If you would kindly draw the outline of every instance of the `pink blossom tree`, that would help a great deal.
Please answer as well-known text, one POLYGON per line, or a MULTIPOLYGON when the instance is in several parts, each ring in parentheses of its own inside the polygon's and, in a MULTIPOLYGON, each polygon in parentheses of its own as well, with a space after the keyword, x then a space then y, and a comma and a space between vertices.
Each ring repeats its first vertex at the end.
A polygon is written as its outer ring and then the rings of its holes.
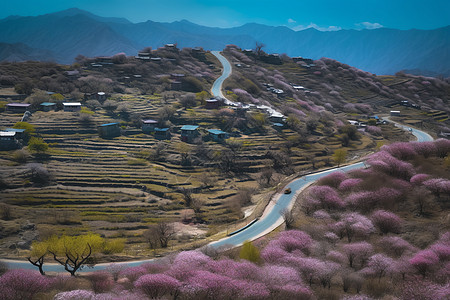
POLYGON ((134 286, 141 291, 146 295, 152 299, 157 299, 163 296, 168 294, 173 295, 178 293, 178 289, 181 285, 179 281, 174 278, 164 274, 147 274, 142 276, 135 282, 134 286))
POLYGON ((444 139, 439 139, 435 141, 434 142, 436 149, 436 155, 439 157, 443 158, 448 155, 448 154, 450 151, 450 140, 444 139))
POLYGON ((309 189, 309 197, 310 197, 317 200, 320 204, 320 206, 324 209, 336 209, 344 207, 344 203, 335 189, 334 189, 329 186, 314 186, 309 189))
POLYGON ((410 263, 417 271, 424 279, 429 272, 439 263, 439 258, 437 254, 431 250, 422 250, 414 255, 409 261, 410 263))
POLYGON ((346 173, 339 171, 335 171, 319 179, 317 183, 319 185, 325 185, 329 186, 333 188, 337 188, 340 184, 340 183, 348 178, 348 176, 346 173))
POLYGON ((79 290, 74 290, 65 292, 61 292, 55 295, 56 296, 52 299, 55 300, 77 300, 81 299, 86 300, 90 300, 94 299, 95 295, 96 294, 92 291, 84 290, 77 289, 79 290))
POLYGON ((421 173, 419 174, 417 174, 411 177, 410 182, 412 184, 418 186, 422 184, 425 181, 430 178, 430 175, 421 173))
POLYGON ((363 180, 359 178, 350 178, 343 180, 339 185, 338 189, 341 191, 347 192, 353 190, 357 188, 357 186, 363 182, 363 180))
POLYGON ((390 232, 396 233, 400 233, 402 224, 402 219, 395 214, 394 213, 383 210, 376 210, 371 216, 372 221, 375 226, 379 229, 381 235, 382 234, 386 234, 390 232))
POLYGON ((407 180, 409 180, 415 172, 412 164, 403 161, 393 156, 387 151, 380 151, 372 155, 371 155, 367 162, 371 166, 376 170, 380 171, 393 176, 407 180))
POLYGON ((378 277, 379 282, 380 281, 382 277, 389 273, 390 273, 391 269, 394 264, 394 260, 391 258, 385 255, 381 254, 375 254, 370 257, 368 261, 367 267, 363 270, 363 273, 371 275, 378 277))
POLYGON ((432 178, 434 179, 430 179, 423 182, 423 185, 439 198, 443 195, 447 195, 446 196, 450 195, 450 180, 449 180, 442 178, 432 178))
POLYGON ((337 222, 331 226, 332 228, 340 238, 347 237, 348 242, 351 242, 355 236, 361 237, 365 237, 374 231, 374 227, 372 223, 369 219, 364 216, 357 213, 346 213, 342 215, 341 220, 337 222))
POLYGON ((358 243, 352 243, 343 245, 343 251, 347 256, 349 264, 349 266, 353 268, 354 266, 355 261, 359 260, 361 268, 364 267, 365 263, 370 256, 373 252, 373 248, 372 245, 366 242, 360 242, 358 243))
POLYGON ((406 160, 414 158, 417 154, 412 144, 405 142, 399 142, 388 145, 382 146, 380 150, 385 151, 389 153, 394 157, 401 160, 406 160))
POLYGON ((46 276, 42 276, 39 272, 27 270, 19 269, 14 270, 10 270, 8 271, 0 277, 0 298, 6 300, 27 299, 31 299, 38 293, 46 291, 50 288, 52 284, 52 280, 46 276))
POLYGON ((411 253, 416 251, 417 249, 414 247, 409 243, 400 237, 394 236, 388 236, 381 238, 378 243, 381 248, 387 253, 393 256, 398 257, 399 257, 406 253, 411 253))
POLYGON ((97 271, 99 272, 94 272, 86 276, 86 277, 91 283, 92 288, 95 293, 103 293, 111 290, 114 284, 114 282, 112 278, 110 273, 106 271, 97 271))

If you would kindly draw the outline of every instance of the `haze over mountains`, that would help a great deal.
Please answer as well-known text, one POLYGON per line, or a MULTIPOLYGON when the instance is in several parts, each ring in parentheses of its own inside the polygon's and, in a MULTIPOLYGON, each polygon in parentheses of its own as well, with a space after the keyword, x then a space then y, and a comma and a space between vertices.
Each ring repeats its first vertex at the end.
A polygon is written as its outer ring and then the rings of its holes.
POLYGON ((124 52, 128 55, 135 55, 140 50, 148 46, 155 48, 168 43, 177 43, 179 47, 193 47, 200 46, 208 50, 221 50, 228 44, 235 44, 242 48, 254 48, 256 42, 264 43, 266 53, 285 53, 291 56, 301 56, 314 59, 328 57, 376 74, 393 74, 398 71, 403 70, 430 75, 439 75, 450 76, 450 26, 431 30, 401 30, 382 28, 371 30, 346 30, 323 32, 312 28, 301 31, 295 31, 283 26, 276 27, 252 23, 233 28, 214 28, 197 25, 184 20, 170 23, 164 23, 149 21, 141 23, 132 23, 125 19, 100 17, 79 9, 71 9, 55 13, 33 17, 11 16, 0 21, 0 44, 0 56, 0 60, 14 61, 31 60, 52 60, 62 63, 70 64, 79 53, 88 57, 108 55, 124 52))

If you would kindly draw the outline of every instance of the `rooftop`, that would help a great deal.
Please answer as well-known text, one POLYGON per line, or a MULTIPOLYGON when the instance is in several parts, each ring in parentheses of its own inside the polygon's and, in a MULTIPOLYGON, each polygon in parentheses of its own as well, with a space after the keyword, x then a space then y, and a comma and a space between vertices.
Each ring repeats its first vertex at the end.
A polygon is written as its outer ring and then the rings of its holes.
POLYGON ((44 106, 51 106, 56 105, 56 103, 48 102, 44 102, 39 105, 44 106))
POLYGON ((7 105, 7 106, 14 107, 28 107, 32 104, 24 103, 10 103, 8 104, 7 105))
POLYGON ((158 123, 158 121, 150 119, 146 120, 142 120, 143 123, 146 124, 154 124, 158 123))
POLYGON ((26 131, 26 129, 21 129, 11 128, 7 128, 3 131, 11 132, 22 133, 26 131))
POLYGON ((183 125, 181 128, 181 130, 186 130, 190 131, 195 130, 200 126, 192 125, 183 125))
POLYGON ((169 128, 155 128, 155 131, 158 132, 164 132, 169 130, 169 128))
POLYGON ((0 131, 0 137, 14 137, 16 134, 16 132, 4 131, 0 131))
POLYGON ((215 135, 224 134, 225 134, 227 133, 223 131, 218 129, 209 129, 208 132, 215 135))
POLYGON ((67 102, 62 104, 65 106, 81 106, 81 103, 79 102, 67 102))
POLYGON ((117 125, 120 123, 115 122, 113 123, 108 123, 100 125, 98 126, 103 127, 117 125))

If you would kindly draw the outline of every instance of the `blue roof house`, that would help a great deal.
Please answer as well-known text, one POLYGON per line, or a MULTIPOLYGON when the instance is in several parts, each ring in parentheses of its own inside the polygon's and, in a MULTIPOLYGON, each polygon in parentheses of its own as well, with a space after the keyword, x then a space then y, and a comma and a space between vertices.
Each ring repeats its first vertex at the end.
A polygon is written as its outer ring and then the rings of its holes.
POLYGON ((56 107, 56 103, 48 102, 44 102, 40 104, 42 110, 47 112, 54 109, 56 107))
POLYGON ((119 123, 106 123, 108 124, 103 124, 99 126, 98 127, 98 132, 100 137, 105 138, 112 138, 117 137, 121 135, 121 130, 119 126, 119 123))
POLYGON ((198 129, 199 126, 193 125, 183 125, 181 128, 181 140, 184 142, 191 142, 201 135, 200 134, 197 129, 198 129))
POLYGON ((221 130, 217 129, 210 129, 206 131, 208 131, 208 135, 211 140, 217 142, 222 142, 229 137, 228 133, 225 132, 221 130))

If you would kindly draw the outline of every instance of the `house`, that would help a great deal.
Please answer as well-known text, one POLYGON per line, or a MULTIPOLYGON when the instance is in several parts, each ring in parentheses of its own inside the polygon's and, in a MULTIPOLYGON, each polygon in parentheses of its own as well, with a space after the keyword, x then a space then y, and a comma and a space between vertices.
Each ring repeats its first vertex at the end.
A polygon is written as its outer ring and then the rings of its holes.
POLYGON ((284 123, 285 121, 285 116, 280 113, 270 113, 269 111, 270 114, 268 118, 269 120, 270 121, 274 123, 284 123))
POLYGON ((184 142, 191 142, 195 139, 200 136, 200 135, 197 129, 198 129, 199 126, 193 125, 183 125, 181 128, 181 140, 184 142))
POLYGON ((51 111, 49 110, 54 110, 56 106, 56 103, 48 102, 44 102, 40 104, 42 110, 46 112, 51 111))
POLYGON ((116 137, 121 135, 121 131, 119 125, 119 123, 106 123, 108 124, 103 124, 99 126, 98 127, 98 132, 100 137, 105 138, 111 138, 116 137))
POLYGON ((96 95, 97 100, 101 102, 105 101, 107 97, 107 94, 104 92, 98 92, 96 95))
POLYGON ((206 103, 205 108, 208 109, 216 109, 220 108, 221 104, 221 101, 220 101, 216 99, 209 99, 205 101, 207 102, 206 103))
POLYGON ((273 128, 277 130, 280 130, 284 128, 286 126, 282 123, 272 123, 273 128))
POLYGON ((9 103, 7 104, 6 105, 6 111, 11 112, 19 113, 23 113, 28 110, 31 104, 25 103, 9 103))
POLYGON ((390 115, 393 116, 400 116, 400 114, 401 116, 400 111, 390 111, 390 115))
POLYGON ((17 149, 21 147, 20 143, 17 141, 16 136, 16 132, 12 131, 0 131, 0 150, 12 150, 17 149))
POLYGON ((158 122, 158 121, 150 119, 146 120, 142 120, 142 131, 145 133, 149 133, 154 131, 156 126, 157 126, 158 122))
POLYGON ((354 120, 348 120, 349 123, 354 126, 359 126, 360 124, 358 121, 354 120))
POLYGON ((169 128, 161 128, 155 127, 154 130, 154 135, 156 139, 161 140, 166 139, 170 139, 170 132, 169 128))
POLYGON ((163 47, 167 50, 174 51, 178 51, 178 49, 176 44, 167 44, 163 47))
POLYGON ((15 137, 17 140, 22 139, 24 139, 25 135, 25 133, 26 129, 7 128, 3 131, 10 132, 15 132, 15 137))
POLYGON ((64 111, 67 112, 76 112, 81 110, 81 103, 77 102, 65 102, 67 103, 63 103, 64 111))
POLYGON ((218 129, 209 129, 208 132, 208 137, 213 141, 218 142, 222 142, 229 137, 228 133, 218 129))
POLYGON ((161 62, 162 59, 159 57, 152 57, 149 59, 153 62, 161 62))
POLYGON ((171 90, 181 90, 183 85, 181 81, 173 80, 171 80, 171 90))
POLYGON ((198 59, 202 60, 206 58, 205 54, 205 50, 204 52, 203 48, 199 47, 194 47, 196 48, 192 48, 191 52, 193 57, 197 58, 198 59))

